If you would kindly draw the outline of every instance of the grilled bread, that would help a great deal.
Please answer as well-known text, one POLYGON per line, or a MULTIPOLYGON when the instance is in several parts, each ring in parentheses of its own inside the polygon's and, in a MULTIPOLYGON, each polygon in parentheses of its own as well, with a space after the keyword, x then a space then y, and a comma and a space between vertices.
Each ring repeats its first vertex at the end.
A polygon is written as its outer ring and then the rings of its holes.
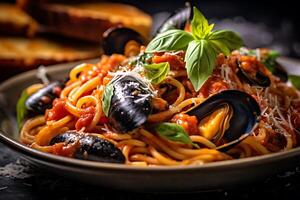
POLYGON ((140 33, 147 38, 153 21, 149 15, 132 6, 118 3, 109 3, 105 2, 89 3, 64 4, 52 3, 45 1, 40 1, 34 4, 33 0, 19 0, 18 4, 30 13, 38 22, 44 26, 45 30, 66 36, 80 39, 95 42, 100 42, 104 31, 111 27, 118 25, 122 25, 133 29, 140 33))
POLYGON ((70 43, 41 38, 31 38, 33 39, 10 37, 6 37, 0 36, 0 69, 6 68, 17 68, 28 69, 36 67, 40 65, 47 65, 80 60, 92 58, 95 58, 101 55, 100 48, 99 50, 98 46, 87 44, 81 44, 78 42, 70 43))
POLYGON ((31 37, 35 35, 38 26, 35 20, 27 14, 24 11, 12 4, 4 3, 0 3, 0 34, 11 35, 19 35, 31 37))

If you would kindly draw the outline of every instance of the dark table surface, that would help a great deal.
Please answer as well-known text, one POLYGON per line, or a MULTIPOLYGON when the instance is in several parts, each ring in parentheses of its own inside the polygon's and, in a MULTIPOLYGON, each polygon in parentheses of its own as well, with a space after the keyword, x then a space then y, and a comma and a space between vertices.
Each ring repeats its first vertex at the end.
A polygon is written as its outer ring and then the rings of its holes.
MULTIPOLYGON (((111 199, 137 199, 141 200, 154 199, 205 199, 253 199, 259 197, 267 199, 298 199, 300 195, 300 166, 292 168, 282 173, 259 182, 236 188, 226 189, 185 194, 172 194, 140 193, 121 191, 115 191, 111 189, 105 189, 98 186, 92 186, 70 180, 33 167, 24 160, 17 154, 0 143, 0 200, 13 199, 111 199), (10 173, 6 172, 10 168, 10 173)), ((295 16, 298 14, 296 10, 297 6, 293 6, 293 1, 288 0, 284 3, 280 2, 280 7, 276 7, 276 1, 271 4, 267 1, 240 1, 236 0, 228 1, 215 0, 215 1, 202 0, 198 4, 203 12, 214 21, 219 21, 219 26, 238 29, 251 47, 264 46, 272 47, 279 50, 285 55, 300 58, 299 21, 295 16), (265 40, 264 36, 269 36, 272 35, 272 40, 265 40), (227 17, 230 20, 222 20, 227 17)), ((155 14, 165 11, 169 12, 182 5, 184 1, 167 0, 160 2, 159 6, 153 6, 153 1, 141 0, 142 1, 125 0, 125 2, 133 4, 151 13, 156 17, 163 16, 155 14)), ((5 74, 1 74, 0 79, 3 80, 5 74)))
POLYGON ((229 189, 223 189, 212 191, 205 191, 193 193, 184 193, 179 194, 171 193, 167 194, 149 193, 139 193, 124 191, 117 191, 97 186, 93 186, 77 182, 36 168, 32 166, 24 160, 17 154, 0 143, 0 200, 17 199, 62 199, 66 200, 71 199, 83 199, 122 200, 132 199, 143 200, 163 199, 168 200, 174 199, 191 200, 195 199, 199 200, 214 199, 252 199, 259 197, 267 199, 299 199, 300 193, 300 167, 295 167, 285 172, 256 183, 229 189), (10 168, 10 172, 6 171, 10 168))

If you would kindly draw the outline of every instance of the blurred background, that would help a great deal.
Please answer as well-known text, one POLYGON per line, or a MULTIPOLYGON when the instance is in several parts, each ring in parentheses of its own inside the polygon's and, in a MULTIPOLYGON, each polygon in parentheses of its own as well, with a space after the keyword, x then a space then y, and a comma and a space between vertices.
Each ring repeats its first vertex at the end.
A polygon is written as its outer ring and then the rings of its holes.
MULTIPOLYGON (((39 66, 100 57, 101 53, 101 34, 120 20, 146 37, 152 38, 158 27, 177 9, 184 6, 186 1, 182 0, 162 0, 158 1, 148 0, 127 0, 105 1, 112 3, 104 6, 100 3, 104 1, 86 0, 16 0, 0 1, 0 82, 13 75, 39 66), (112 8, 113 3, 122 3, 131 5, 133 7, 122 7, 112 8), (108 18, 104 15, 109 15, 108 20, 99 22, 98 18, 108 18), (88 3, 92 5, 83 7, 77 4, 88 3), (148 21, 152 19, 152 25, 148 21), (58 8, 56 3, 60 4, 58 8)), ((190 1, 192 5, 196 5, 212 23, 216 24, 216 29, 223 28, 233 29, 241 34, 247 46, 253 48, 266 47, 278 50, 282 55, 295 58, 300 58, 300 23, 297 18, 298 12, 296 1, 288 0, 283 1, 249 0, 245 1, 237 0, 203 0, 199 1, 190 1)))

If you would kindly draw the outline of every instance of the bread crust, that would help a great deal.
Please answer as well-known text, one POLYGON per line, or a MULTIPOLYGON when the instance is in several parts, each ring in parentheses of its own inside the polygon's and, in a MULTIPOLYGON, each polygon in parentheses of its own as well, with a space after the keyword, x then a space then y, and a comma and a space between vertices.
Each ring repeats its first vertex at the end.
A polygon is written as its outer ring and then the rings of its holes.
POLYGON ((63 43, 59 41, 55 41, 50 39, 38 38, 28 39, 24 38, 6 37, 0 37, 0 51, 2 52, 0 55, 0 69, 9 68, 14 68, 31 69, 41 65, 49 65, 67 62, 82 60, 100 57, 102 53, 100 49, 97 46, 89 44, 77 44, 63 43))
POLYGON ((18 4, 35 18, 43 27, 46 32, 51 32, 74 38, 92 42, 100 42, 102 38, 102 34, 109 28, 120 25, 134 29, 146 38, 148 38, 152 22, 151 16, 132 6, 118 3, 90 3, 68 4, 62 4, 52 3, 45 1, 39 1, 34 4, 32 0, 18 0, 18 4))
POLYGON ((29 16, 24 11, 12 4, 4 3, 0 3, 0 34, 3 35, 11 35, 20 36, 33 37, 37 32, 38 25, 37 25, 36 21, 29 16))

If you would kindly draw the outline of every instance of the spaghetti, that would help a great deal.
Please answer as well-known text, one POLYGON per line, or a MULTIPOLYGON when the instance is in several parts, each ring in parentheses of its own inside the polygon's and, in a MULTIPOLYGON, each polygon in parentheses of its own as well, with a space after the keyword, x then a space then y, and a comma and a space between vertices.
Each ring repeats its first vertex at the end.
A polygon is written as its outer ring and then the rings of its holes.
MULTIPOLYGON (((300 96, 298 91, 294 88, 281 81, 267 70, 257 56, 245 55, 240 51, 235 51, 227 58, 222 53, 217 56, 217 65, 212 74, 198 92, 194 90, 185 70, 184 52, 176 52, 154 53, 150 59, 154 63, 169 62, 171 71, 163 82, 151 86, 155 93, 152 103, 153 110, 146 123, 131 132, 125 133, 117 132, 110 124, 108 118, 104 113, 102 101, 105 88, 119 71, 136 70, 137 66, 131 63, 132 60, 122 55, 103 56, 98 64, 82 64, 75 67, 69 72, 69 80, 61 91, 59 98, 54 100, 52 108, 47 110, 44 116, 36 116, 27 120, 21 130, 21 141, 35 149, 60 155, 66 155, 65 151, 70 151, 74 146, 68 144, 60 145, 50 145, 51 140, 60 134, 70 130, 75 130, 79 133, 87 133, 109 141, 122 151, 128 165, 148 166, 159 165, 184 165, 197 164, 248 157, 289 150, 299 145, 300 96), (222 109, 215 110, 208 118, 200 122, 192 116, 185 114, 187 110, 201 103, 210 96, 229 89, 243 91, 254 97, 259 104, 262 111, 261 117, 257 126, 249 136, 229 150, 225 152, 217 150, 217 145, 212 138, 213 129, 220 128, 218 119, 230 114, 222 109), (184 128, 190 139, 196 146, 173 141, 161 136, 154 131, 150 126, 160 122, 169 122, 177 124, 184 128), (265 75, 270 78, 271 84, 267 87, 253 86, 247 83, 237 74, 238 68, 237 60, 249 71, 254 71, 261 67, 265 75)), ((28 89, 32 93, 40 88, 40 85, 35 85, 36 89, 32 86, 28 89)), ((75 154, 68 154, 71 158, 75 154)))

